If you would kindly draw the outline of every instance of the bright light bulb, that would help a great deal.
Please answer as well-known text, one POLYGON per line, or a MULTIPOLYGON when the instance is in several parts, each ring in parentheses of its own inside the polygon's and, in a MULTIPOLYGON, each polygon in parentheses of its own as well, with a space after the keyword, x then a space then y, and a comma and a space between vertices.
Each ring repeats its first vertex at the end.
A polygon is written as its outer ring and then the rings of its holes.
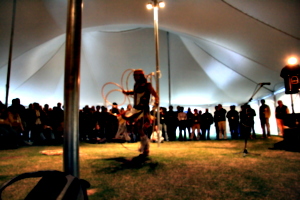
POLYGON ((159 6, 160 8, 164 8, 165 7, 165 3, 161 1, 160 3, 159 1, 159 6))
POLYGON ((293 57, 292 57, 288 59, 288 64, 291 65, 296 65, 298 62, 297 58, 293 57))
POLYGON ((153 7, 152 3, 148 3, 146 6, 146 8, 150 10, 150 9, 154 8, 153 7))

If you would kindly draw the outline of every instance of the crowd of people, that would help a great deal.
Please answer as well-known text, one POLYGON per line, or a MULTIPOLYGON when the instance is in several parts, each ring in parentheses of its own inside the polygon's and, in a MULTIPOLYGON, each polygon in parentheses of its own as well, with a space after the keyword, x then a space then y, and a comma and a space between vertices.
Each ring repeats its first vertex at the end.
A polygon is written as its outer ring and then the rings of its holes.
MULTIPOLYGON (((210 130, 213 125, 215 127, 217 140, 227 139, 226 124, 229 124, 230 136, 231 139, 241 139, 247 137, 254 139, 256 138, 254 127, 255 110, 248 104, 242 105, 240 111, 236 111, 236 106, 232 105, 228 112, 220 104, 215 107, 215 112, 210 113, 208 107, 203 114, 201 110, 188 108, 186 112, 183 107, 177 105, 177 111, 173 110, 173 106, 166 107, 160 107, 159 112, 160 120, 155 120, 156 110, 150 111, 151 119, 144 132, 152 142, 172 141, 203 140, 211 140, 210 130)), ((62 104, 59 103, 51 109, 47 103, 43 107, 37 102, 30 104, 26 107, 20 103, 20 99, 17 98, 12 100, 11 106, 6 107, 0 100, 0 136, 1 146, 17 147, 21 145, 48 144, 61 144, 63 140, 63 131, 64 113, 62 104)), ((113 142, 119 140, 130 142, 135 142, 140 141, 140 136, 134 125, 135 122, 131 116, 134 115, 132 104, 127 105, 126 109, 118 107, 118 103, 113 103, 112 108, 108 110, 105 106, 86 106, 79 110, 79 139, 86 142, 97 143, 113 142)), ((265 104, 265 100, 261 100, 261 105, 259 109, 259 116, 264 139, 270 137, 270 128, 269 119, 271 115, 269 106, 265 104)), ((283 135, 283 123, 284 115, 289 113, 287 106, 283 105, 282 101, 278 101, 275 115, 279 131, 279 135, 283 135)))
POLYGON ((3 148, 10 147, 14 148, 23 145, 27 144, 32 145, 33 143, 38 144, 53 144, 62 142, 63 129, 64 113, 61 103, 57 103, 57 106, 50 108, 48 104, 46 104, 43 106, 36 102, 29 104, 27 108, 21 104, 19 97, 12 100, 11 106, 6 107, 0 100, 0 147, 3 148))

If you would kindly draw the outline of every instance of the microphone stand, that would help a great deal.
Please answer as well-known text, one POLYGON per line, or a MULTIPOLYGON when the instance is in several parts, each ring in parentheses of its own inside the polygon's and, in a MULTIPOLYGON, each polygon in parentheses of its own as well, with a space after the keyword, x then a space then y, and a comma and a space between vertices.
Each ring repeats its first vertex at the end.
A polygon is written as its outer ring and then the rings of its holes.
MULTIPOLYGON (((247 131, 247 135, 246 133, 245 137, 244 150, 240 153, 243 153, 244 158, 247 154, 259 155, 261 154, 256 154, 250 153, 248 152, 247 147, 248 137, 250 136, 247 131)), ((257 88, 252 95, 248 101, 245 105, 252 101, 253 98, 258 91, 262 88, 264 84, 258 84, 261 86, 257 88)), ((251 128, 250 126, 250 132, 249 132, 251 135, 251 128)), ((246 125, 242 124, 242 125, 246 127, 246 125)))

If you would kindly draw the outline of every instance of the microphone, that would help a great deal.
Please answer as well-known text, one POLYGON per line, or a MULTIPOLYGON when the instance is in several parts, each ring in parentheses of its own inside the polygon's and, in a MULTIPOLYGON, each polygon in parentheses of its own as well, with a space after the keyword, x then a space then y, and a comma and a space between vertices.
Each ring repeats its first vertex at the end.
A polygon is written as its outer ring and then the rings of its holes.
POLYGON ((261 83, 257 83, 260 85, 271 85, 271 83, 269 82, 265 82, 261 83))

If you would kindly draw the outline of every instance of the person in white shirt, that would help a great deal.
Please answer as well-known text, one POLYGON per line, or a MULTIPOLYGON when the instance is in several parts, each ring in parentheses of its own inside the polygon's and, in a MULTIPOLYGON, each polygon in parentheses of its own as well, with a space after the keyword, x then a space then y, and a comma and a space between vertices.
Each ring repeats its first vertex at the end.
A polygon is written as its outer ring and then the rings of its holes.
POLYGON ((157 124, 154 128, 154 131, 153 131, 151 136, 150 139, 152 142, 159 142, 160 140, 160 143, 164 141, 164 137, 162 137, 162 131, 158 129, 158 128, 157 124))

